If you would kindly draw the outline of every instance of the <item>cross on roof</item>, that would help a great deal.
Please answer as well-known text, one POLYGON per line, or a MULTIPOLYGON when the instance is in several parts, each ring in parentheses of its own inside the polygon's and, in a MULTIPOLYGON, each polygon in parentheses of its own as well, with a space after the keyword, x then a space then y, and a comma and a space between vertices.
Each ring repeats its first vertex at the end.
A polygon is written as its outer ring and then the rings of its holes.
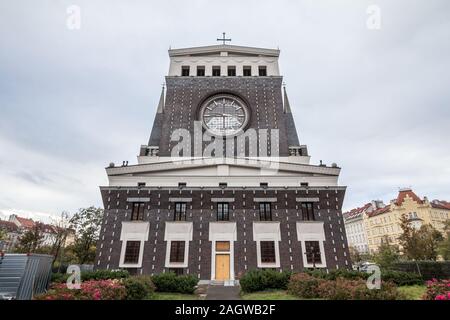
POLYGON ((228 40, 225 36, 226 34, 227 33, 223 32, 223 37, 221 38, 217 38, 217 41, 222 41, 224 46, 225 44, 226 41, 230 41, 233 40, 229 38, 228 40))

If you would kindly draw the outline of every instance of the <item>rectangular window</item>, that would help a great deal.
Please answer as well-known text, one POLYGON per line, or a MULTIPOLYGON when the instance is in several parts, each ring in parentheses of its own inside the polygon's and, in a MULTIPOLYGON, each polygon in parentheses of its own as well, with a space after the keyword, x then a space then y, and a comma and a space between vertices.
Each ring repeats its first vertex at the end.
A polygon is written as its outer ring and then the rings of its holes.
POLYGON ((139 182, 137 183, 138 187, 145 187, 146 185, 146 183, 144 182, 139 182))
POLYGON ((127 241, 124 259, 124 263, 134 264, 139 262, 139 261, 140 241, 127 241))
POLYGON ((306 255, 308 265, 309 264, 320 264, 321 262, 321 254, 320 250, 319 241, 305 241, 306 255))
POLYGON ((183 275, 184 271, 184 269, 182 268, 171 268, 170 267, 169 272, 173 272, 174 273, 178 276, 183 275))
POLYGON ((268 186, 268 183, 266 182, 261 182, 260 185, 260 187, 265 188, 269 187, 268 186))
POLYGON ((145 203, 141 202, 135 202, 137 203, 133 203, 131 218, 131 221, 134 221, 143 220, 144 215, 144 211, 145 203))
POLYGON ((266 66, 259 66, 258 68, 259 74, 259 76, 267 76, 267 70, 266 66))
POLYGON ((213 66, 212 69, 212 76, 220 76, 221 74, 221 70, 220 66, 213 66))
POLYGON ((176 205, 175 206, 174 221, 185 221, 186 219, 186 203, 180 202, 178 202, 174 204, 176 205))
POLYGON ((244 66, 243 69, 243 76, 251 76, 251 66, 244 66))
POLYGON ((182 76, 189 76, 190 74, 190 67, 188 66, 182 66, 182 76))
POLYGON ((219 187, 224 188, 228 187, 227 186, 227 183, 225 183, 221 182, 220 184, 219 182, 219 187))
POLYGON ((313 203, 310 203, 306 202, 301 204, 302 218, 303 220, 308 221, 313 221, 315 220, 313 207, 313 203))
POLYGON ((263 221, 272 221, 271 208, 271 203, 267 202, 262 202, 259 204, 260 220, 263 221))
POLYGON ((217 206, 217 221, 228 221, 229 219, 229 204, 227 203, 218 203, 217 206))
POLYGON ((197 66, 197 76, 205 76, 205 67, 203 66, 197 66))
POLYGON ((236 67, 234 66, 228 66, 228 76, 236 76, 236 67))
POLYGON ((273 241, 262 241, 260 242, 261 254, 261 262, 264 263, 274 263, 276 262, 275 253, 275 242, 273 241))
POLYGON ((230 250, 230 242, 228 241, 217 241, 216 244, 216 252, 229 252, 230 250))
POLYGON ((179 182, 178 185, 179 188, 182 188, 187 186, 187 183, 185 182, 179 182))
POLYGON ((184 258, 185 242, 183 241, 171 241, 170 258, 170 262, 177 263, 182 263, 184 262, 184 258))

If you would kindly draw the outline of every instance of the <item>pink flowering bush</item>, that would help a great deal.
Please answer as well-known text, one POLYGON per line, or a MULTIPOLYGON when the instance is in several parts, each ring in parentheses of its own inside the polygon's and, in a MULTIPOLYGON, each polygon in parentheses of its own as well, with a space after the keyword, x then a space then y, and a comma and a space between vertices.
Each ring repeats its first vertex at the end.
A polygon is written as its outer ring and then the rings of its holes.
POLYGON ((93 280, 82 282, 80 289, 68 289, 66 284, 54 284, 47 293, 35 297, 36 300, 124 300, 126 296, 126 287, 118 280, 93 280))
POLYGON ((432 280, 426 282, 427 288, 425 295, 424 293, 423 299, 426 300, 450 300, 450 280, 442 280, 432 279, 432 280))

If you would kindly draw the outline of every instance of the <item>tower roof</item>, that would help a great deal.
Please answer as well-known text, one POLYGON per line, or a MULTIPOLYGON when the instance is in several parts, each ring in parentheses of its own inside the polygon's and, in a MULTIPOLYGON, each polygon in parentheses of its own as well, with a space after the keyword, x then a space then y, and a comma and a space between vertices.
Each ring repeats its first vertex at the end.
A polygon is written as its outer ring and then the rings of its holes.
POLYGON ((163 86, 160 97, 157 109, 157 112, 154 121, 149 141, 148 145, 151 146, 159 146, 161 136, 161 132, 163 123, 163 117, 164 111, 165 99, 164 92, 165 94, 164 86, 163 86))
POLYGON ((290 105, 285 86, 284 88, 283 86, 284 96, 284 114, 286 127, 286 131, 288 143, 288 146, 298 146, 300 145, 298 136, 290 105))
POLYGON ((279 57, 280 50, 276 49, 261 48, 241 46, 223 44, 221 45, 216 45, 195 47, 174 49, 169 49, 168 51, 170 57, 183 56, 217 55, 220 55, 221 52, 225 52, 230 53, 236 55, 243 55, 247 56, 249 55, 260 56, 275 57, 279 57))

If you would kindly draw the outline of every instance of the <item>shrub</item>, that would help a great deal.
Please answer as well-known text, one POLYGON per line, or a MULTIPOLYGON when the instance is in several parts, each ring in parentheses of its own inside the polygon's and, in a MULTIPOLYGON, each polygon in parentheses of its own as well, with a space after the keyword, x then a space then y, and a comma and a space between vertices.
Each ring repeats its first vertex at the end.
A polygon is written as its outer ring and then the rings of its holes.
POLYGON ((403 262, 399 262, 393 265, 391 269, 393 270, 420 274, 422 275, 423 280, 440 279, 450 279, 450 261, 405 261, 403 262))
POLYGON ((173 272, 169 272, 165 273, 161 273, 153 276, 152 279, 157 291, 164 292, 192 293, 193 293, 198 282, 198 278, 192 275, 184 275, 178 276, 173 272))
POLYGON ((119 279, 128 278, 130 273, 126 270, 97 270, 95 271, 81 272, 81 277, 82 281, 95 280, 119 279))
POLYGON ((131 277, 125 278, 122 282, 126 289, 126 300, 141 300, 147 297, 155 291, 155 287, 150 276, 133 276, 131 277))
POLYGON ((92 281, 81 282, 81 289, 68 289, 66 284, 54 284, 47 293, 35 297, 36 300, 123 300, 126 296, 126 290, 124 285, 119 282, 119 280, 90 280, 92 281))
POLYGON ((260 291, 268 289, 286 289, 290 278, 291 274, 290 272, 279 272, 274 270, 268 269, 263 269, 261 270, 252 270, 244 274, 240 279, 240 283, 241 287, 244 292, 251 292, 260 291))
POLYGON ((380 289, 368 289, 366 285, 366 281, 362 279, 351 280, 342 278, 338 278, 335 280, 326 280, 320 283, 317 290, 320 298, 332 300, 396 300, 404 298, 397 290, 397 287, 391 282, 383 282, 380 289))
POLYGON ((450 300, 450 280, 444 280, 432 279, 432 280, 426 282, 427 287, 426 291, 423 297, 424 300, 450 300))
POLYGON ((421 276, 415 273, 405 272, 390 270, 382 270, 381 275, 383 281, 392 282, 399 286, 410 285, 422 285, 424 282, 421 276))
POLYGON ((317 278, 329 280, 335 280, 338 278, 350 279, 354 280, 359 279, 367 279, 370 275, 370 274, 363 272, 344 269, 334 269, 329 271, 328 273, 324 270, 318 269, 314 269, 316 270, 309 270, 305 272, 317 278))
POLYGON ((51 282, 54 283, 66 283, 67 280, 70 275, 71 274, 61 273, 52 273, 51 278, 51 282))
MULTIPOLYGON (((371 290, 367 288, 366 280, 361 278, 357 279, 347 279, 341 276, 332 275, 329 277, 337 277, 334 279, 325 279, 324 273, 318 273, 314 276, 309 273, 301 273, 292 275, 288 285, 288 289, 289 293, 305 299, 316 298, 335 300, 395 300, 403 298, 402 294, 398 292, 395 284, 391 282, 382 282, 381 288, 371 290)), ((357 275, 346 274, 348 277, 357 275)))
POLYGON ((316 277, 306 273, 298 273, 291 276, 287 287, 290 294, 298 296, 298 297, 307 299, 314 298, 319 298, 320 296, 318 289, 321 283, 327 281, 323 279, 316 277))

